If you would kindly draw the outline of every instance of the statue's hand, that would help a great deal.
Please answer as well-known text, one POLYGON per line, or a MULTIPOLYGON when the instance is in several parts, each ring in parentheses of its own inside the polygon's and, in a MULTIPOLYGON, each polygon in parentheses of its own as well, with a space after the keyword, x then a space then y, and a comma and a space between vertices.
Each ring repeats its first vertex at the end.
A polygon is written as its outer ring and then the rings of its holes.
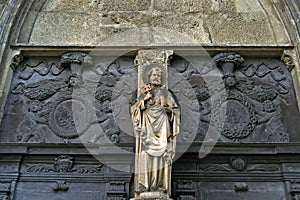
POLYGON ((152 96, 152 95, 149 91, 149 94, 148 92, 144 98, 144 100, 148 100, 153 97, 152 96))
POLYGON ((135 129, 137 132, 141 132, 141 127, 140 127, 136 125, 135 128, 135 129))
POLYGON ((140 131, 140 137, 146 137, 146 133, 144 131, 140 131))
POLYGON ((167 105, 165 105, 163 106, 165 110, 167 113, 171 113, 172 111, 172 109, 167 105))
POLYGON ((166 161, 167 165, 171 165, 172 164, 172 160, 169 154, 170 153, 165 152, 163 155, 163 159, 166 161))
POLYGON ((172 141, 174 137, 172 136, 174 135, 170 135, 167 139, 168 142, 172 141))

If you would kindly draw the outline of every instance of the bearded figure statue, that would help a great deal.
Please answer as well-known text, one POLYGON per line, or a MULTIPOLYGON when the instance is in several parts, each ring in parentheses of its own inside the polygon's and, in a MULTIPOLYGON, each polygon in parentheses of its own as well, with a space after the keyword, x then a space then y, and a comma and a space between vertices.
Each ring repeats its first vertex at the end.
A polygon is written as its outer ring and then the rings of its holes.
POLYGON ((140 95, 131 107, 131 114, 136 136, 135 181, 135 194, 137 198, 144 199, 151 194, 156 193, 169 199, 171 187, 171 176, 172 160, 175 154, 176 142, 176 137, 179 133, 180 119, 180 110, 171 92, 167 90, 165 86, 161 84, 162 82, 162 71, 159 65, 153 65, 148 67, 147 74, 148 82, 144 85, 140 95))

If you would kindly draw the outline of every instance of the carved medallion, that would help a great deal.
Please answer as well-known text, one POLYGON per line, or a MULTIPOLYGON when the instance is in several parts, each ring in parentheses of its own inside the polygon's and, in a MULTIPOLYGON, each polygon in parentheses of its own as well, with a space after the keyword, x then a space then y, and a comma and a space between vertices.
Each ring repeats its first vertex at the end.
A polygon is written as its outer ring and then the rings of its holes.
POLYGON ((56 158, 55 157, 54 169, 56 169, 56 171, 61 172, 66 172, 70 171, 73 166, 73 160, 74 158, 70 156, 66 155, 61 155, 63 156, 60 156, 56 158))
POLYGON ((231 161, 231 167, 236 170, 238 171, 242 171, 246 169, 247 165, 247 159, 243 157, 234 157, 236 158, 232 158, 231 161))
POLYGON ((241 95, 235 93, 231 93, 216 101, 215 105, 212 111, 212 122, 215 127, 220 131, 223 136, 234 141, 240 141, 238 140, 248 137, 252 133, 256 126, 257 120, 255 114, 255 110, 253 105, 249 102, 241 95))
POLYGON ((52 131, 58 136, 64 138, 74 138, 79 136, 83 134, 89 127, 90 112, 91 109, 89 108, 88 104, 81 99, 76 99, 69 97, 63 97, 56 100, 55 105, 52 109, 49 116, 49 126, 52 131))

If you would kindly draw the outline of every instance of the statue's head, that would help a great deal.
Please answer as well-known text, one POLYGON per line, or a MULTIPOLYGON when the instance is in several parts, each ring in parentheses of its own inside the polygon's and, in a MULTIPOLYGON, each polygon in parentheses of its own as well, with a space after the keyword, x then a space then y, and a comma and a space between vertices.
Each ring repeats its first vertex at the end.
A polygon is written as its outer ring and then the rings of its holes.
POLYGON ((80 86, 78 85, 82 84, 82 76, 75 73, 73 74, 69 77, 69 82, 68 80, 69 87, 80 86))
POLYGON ((162 70, 158 67, 153 67, 148 73, 148 83, 150 83, 154 85, 161 85, 162 74, 162 70))

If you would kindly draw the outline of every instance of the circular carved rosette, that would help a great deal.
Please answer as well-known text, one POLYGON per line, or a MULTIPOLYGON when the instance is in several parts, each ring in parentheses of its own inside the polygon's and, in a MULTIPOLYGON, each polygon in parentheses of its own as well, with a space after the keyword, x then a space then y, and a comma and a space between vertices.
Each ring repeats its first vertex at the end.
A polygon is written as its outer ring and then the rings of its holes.
POLYGON ((247 165, 247 159, 243 157, 233 157, 235 158, 231 158, 231 164, 232 168, 238 171, 242 171, 246 169, 247 165))
POLYGON ((217 100, 213 107, 212 112, 212 123, 223 136, 234 141, 238 141, 242 139, 246 138, 252 133, 255 128, 257 123, 257 119, 255 115, 255 110, 253 105, 244 98, 244 96, 236 94, 228 94, 221 99, 217 100))
POLYGON ((84 133, 88 129, 90 125, 91 113, 91 109, 88 104, 82 99, 76 99, 69 97, 61 97, 55 101, 54 105, 50 113, 49 118, 49 127, 53 132, 53 133, 62 138, 70 139, 78 137, 84 133))

